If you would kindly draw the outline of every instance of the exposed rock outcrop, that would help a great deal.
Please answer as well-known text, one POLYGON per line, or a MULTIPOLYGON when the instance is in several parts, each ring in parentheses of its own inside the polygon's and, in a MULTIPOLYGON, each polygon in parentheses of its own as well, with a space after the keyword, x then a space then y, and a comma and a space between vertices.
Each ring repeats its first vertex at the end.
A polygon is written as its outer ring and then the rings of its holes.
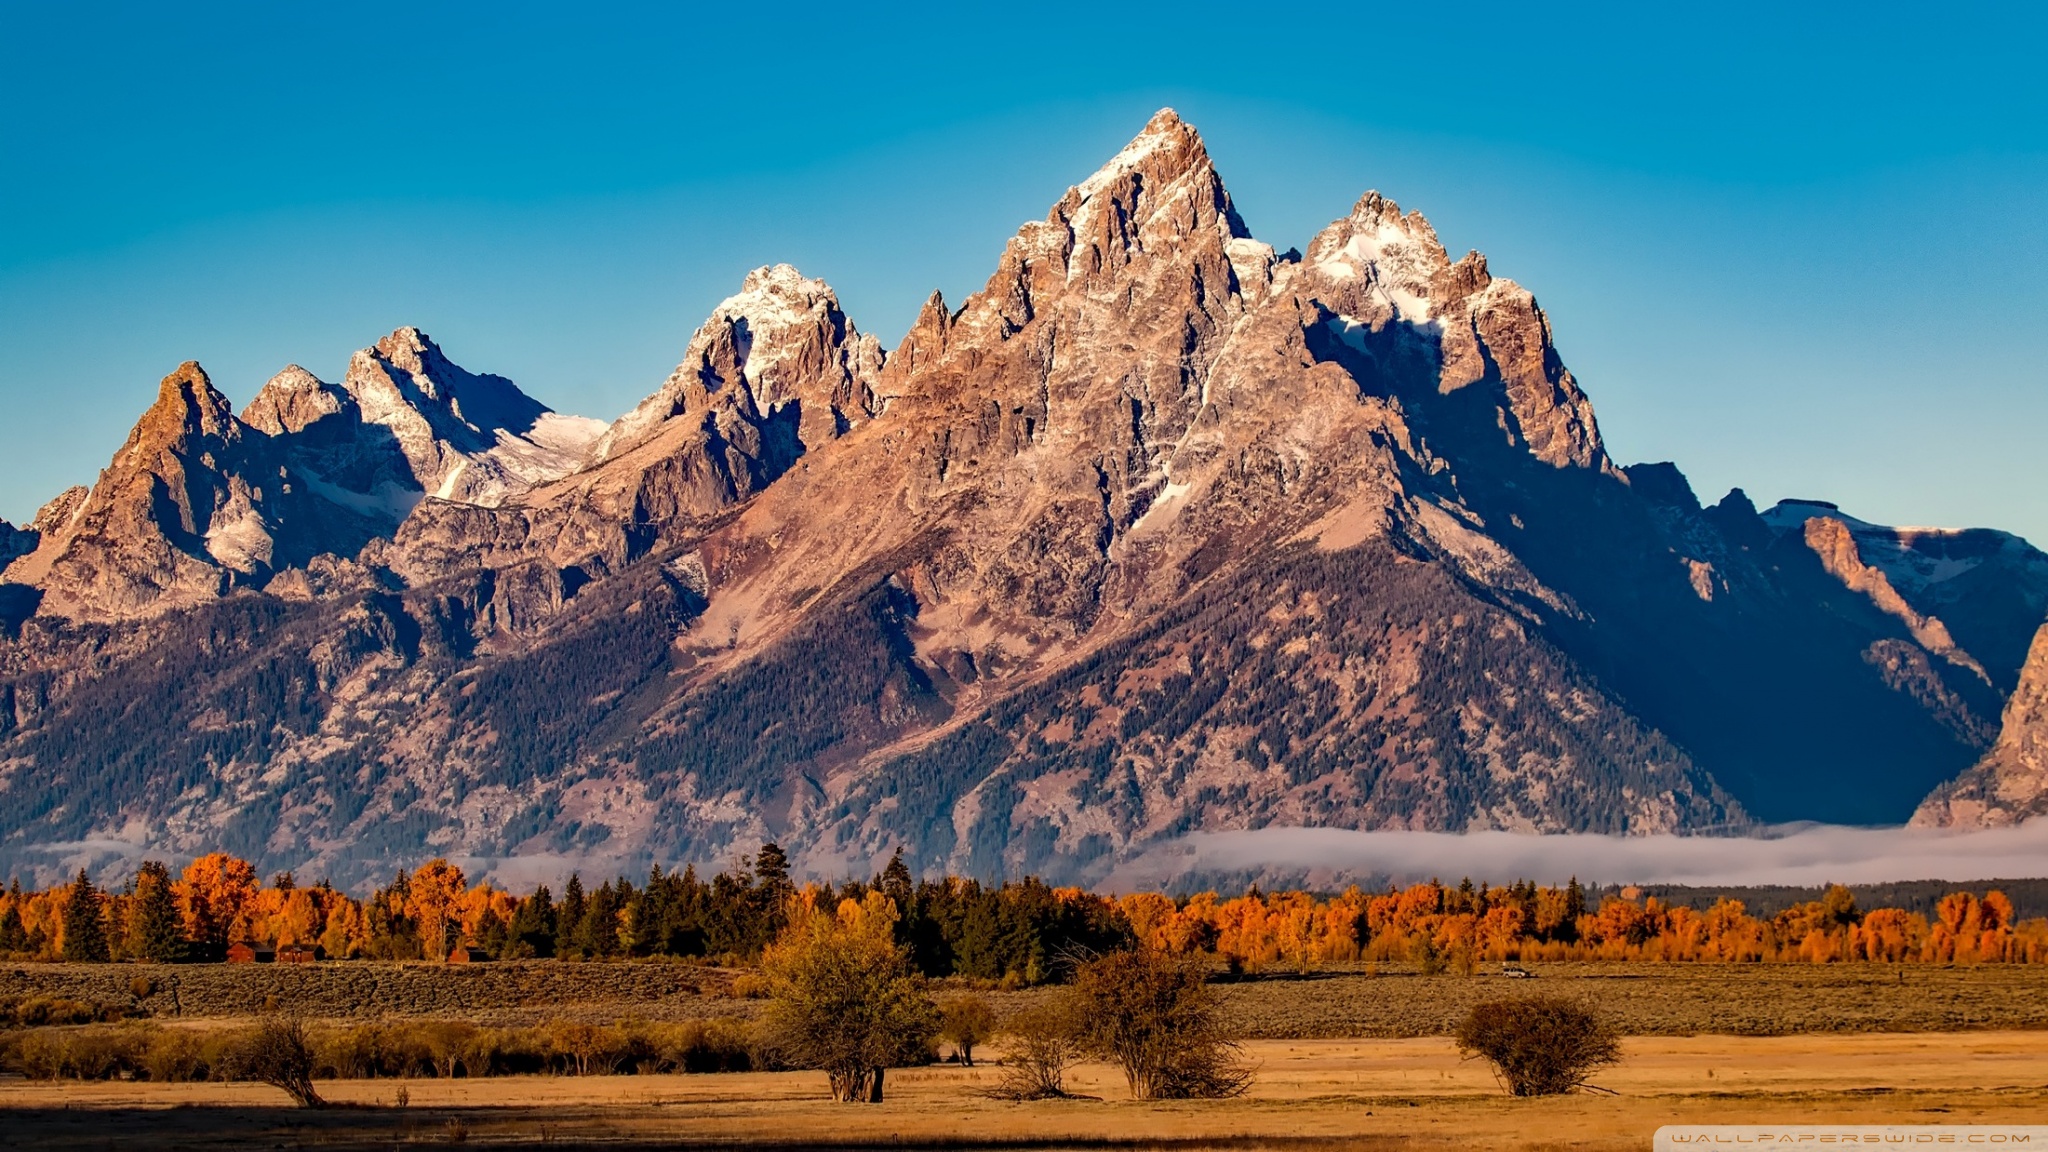
POLYGON ((2006 705, 1997 742, 1983 760, 1963 776, 1935 791, 1914 814, 1913 825, 1952 827, 1987 827, 2013 825, 2048 813, 2048 625, 2043 625, 2034 635, 2017 684, 2006 705))

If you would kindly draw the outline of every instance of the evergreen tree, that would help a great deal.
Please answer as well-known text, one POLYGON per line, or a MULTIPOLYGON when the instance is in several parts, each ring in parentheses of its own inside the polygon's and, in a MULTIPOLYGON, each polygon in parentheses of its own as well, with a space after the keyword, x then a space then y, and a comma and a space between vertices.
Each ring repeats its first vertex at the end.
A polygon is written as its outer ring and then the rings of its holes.
POLYGON ((898 846, 883 872, 877 886, 897 907, 900 915, 907 918, 913 910, 913 878, 904 858, 902 849, 898 846))
POLYGON ((99 893, 91 883, 85 870, 81 869, 66 903, 63 915, 64 935, 61 957, 67 962, 105 962, 111 959, 99 893))
POLYGON ((0 954, 19 954, 31 952, 30 939, 20 914, 21 892, 18 876, 11 883, 9 893, 10 899, 4 913, 0 913, 0 954))
POLYGON ((476 945, 493 958, 502 958, 511 939, 507 924, 494 909, 486 907, 478 918, 474 935, 476 945))
POLYGON ((178 962, 185 958, 186 949, 181 918, 168 869, 160 861, 146 861, 141 867, 136 878, 127 923, 126 953, 134 958, 157 963, 178 962))
POLYGON ((544 884, 538 886, 533 894, 520 902, 510 927, 506 958, 550 957, 556 954, 557 917, 549 889, 544 884))
POLYGON ((581 954, 578 938, 587 909, 587 902, 579 874, 572 874, 565 888, 563 898, 557 910, 554 955, 563 958, 578 958, 581 954))
POLYGON ((786 853, 775 843, 767 842, 762 844, 757 855, 754 868, 757 888, 778 897, 790 891, 789 865, 786 853))
POLYGON ((620 951, 619 916, 623 904, 617 886, 608 881, 591 894, 576 934, 577 946, 583 954, 595 958, 614 956, 620 951))

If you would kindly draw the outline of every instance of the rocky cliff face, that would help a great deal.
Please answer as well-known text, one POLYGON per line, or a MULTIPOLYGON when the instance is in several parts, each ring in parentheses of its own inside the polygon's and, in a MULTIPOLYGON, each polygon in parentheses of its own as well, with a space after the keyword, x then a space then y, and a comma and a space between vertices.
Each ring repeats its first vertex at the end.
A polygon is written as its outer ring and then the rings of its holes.
POLYGON ((1956 780, 1937 789, 1917 810, 1911 823, 1922 826, 1955 827, 1990 827, 2016 824, 2048 813, 2048 624, 2036 631, 2015 689, 2007 700, 1997 741, 1985 758, 1956 780))
POLYGON ((357 354, 339 385, 287 368, 236 418, 188 366, 93 491, 52 503, 0 606, 0 858, 36 864, 38 844, 129 836, 172 851, 220 847, 345 878, 422 851, 710 861, 771 835, 820 872, 858 870, 906 845, 925 867, 1087 878, 1186 830, 1283 825, 1636 833, 1742 827, 1754 819, 1894 820, 1984 754, 2022 663, 2003 636, 2042 617, 2039 554, 2010 537, 1881 529, 1841 516, 1760 512, 1739 492, 1704 508, 1672 465, 1616 466, 1535 298, 1470 254, 1453 262, 1424 218, 1372 193, 1293 256, 1252 238, 1195 130, 1163 111, 1128 146, 1008 241, 986 285, 953 309, 936 293, 891 355, 853 325, 829 287, 782 265, 756 270, 689 339, 676 372, 613 426, 555 416, 500 379, 463 372, 412 328, 357 354))

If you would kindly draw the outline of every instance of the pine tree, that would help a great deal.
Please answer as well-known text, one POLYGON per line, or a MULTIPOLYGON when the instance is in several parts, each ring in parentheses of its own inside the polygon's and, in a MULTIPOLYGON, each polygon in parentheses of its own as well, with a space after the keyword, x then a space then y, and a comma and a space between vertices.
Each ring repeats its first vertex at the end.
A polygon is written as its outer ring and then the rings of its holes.
POLYGON ((91 883, 85 870, 81 869, 66 904, 63 916, 64 934, 62 957, 66 962, 107 962, 111 959, 99 893, 91 883))
POLYGON ((126 952, 135 958, 151 962, 170 963, 184 959, 186 951, 181 918, 168 869, 158 861, 146 861, 141 867, 136 878, 134 895, 129 905, 126 952))
POLYGON ((611 882, 606 882, 590 896, 575 937, 578 949, 589 957, 605 957, 615 955, 619 949, 618 916, 621 906, 618 891, 611 882))
POLYGON ((904 858, 902 849, 898 847, 883 872, 878 885, 879 889, 896 904, 900 916, 907 918, 912 914, 913 878, 904 858))
POLYGON ((507 958, 548 957, 556 954, 557 917, 549 889, 544 884, 538 886, 531 896, 520 902, 511 924, 507 958))
POLYGON ((573 958, 580 955, 578 935, 585 917, 587 903, 579 874, 572 874, 565 888, 563 898, 557 910, 554 955, 563 958, 573 958))
POLYGON ((760 847, 755 863, 756 884, 762 891, 779 895, 790 889, 788 857, 782 848, 772 842, 766 842, 760 847))
POLYGON ((19 878, 15 878, 10 885, 8 905, 4 913, 0 915, 0 954, 23 954, 31 951, 29 936, 19 912, 22 900, 19 878))

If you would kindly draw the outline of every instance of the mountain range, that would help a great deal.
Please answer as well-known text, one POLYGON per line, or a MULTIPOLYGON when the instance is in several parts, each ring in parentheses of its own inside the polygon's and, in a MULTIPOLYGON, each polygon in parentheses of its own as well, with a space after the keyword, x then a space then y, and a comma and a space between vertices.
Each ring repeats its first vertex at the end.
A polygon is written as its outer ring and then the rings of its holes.
POLYGON ((1758 508, 1738 489, 1706 506, 1673 464, 1617 464, 1534 296, 1472 252, 1453 260, 1424 218, 1370 192, 1298 252, 1252 238, 1194 128, 1162 110, 1126 148, 1008 240, 985 287, 955 307, 935 293, 893 352, 856 327, 829 286, 782 265, 758 269, 690 336, 674 373, 612 424, 553 413, 504 378, 465 371, 420 330, 404 327, 354 355, 338 384, 287 366, 238 415, 197 364, 179 365, 93 486, 60 493, 24 528, 0 526, 0 867, 51 875, 92 861, 226 849, 278 869, 356 882, 425 856, 716 863, 772 837, 812 874, 865 873, 900 847, 920 869, 1089 880, 1184 833, 1258 827, 1733 833, 1789 821, 1998 825, 2048 811, 2048 557, 2007 532, 1880 527, 1817 499, 1758 508))

